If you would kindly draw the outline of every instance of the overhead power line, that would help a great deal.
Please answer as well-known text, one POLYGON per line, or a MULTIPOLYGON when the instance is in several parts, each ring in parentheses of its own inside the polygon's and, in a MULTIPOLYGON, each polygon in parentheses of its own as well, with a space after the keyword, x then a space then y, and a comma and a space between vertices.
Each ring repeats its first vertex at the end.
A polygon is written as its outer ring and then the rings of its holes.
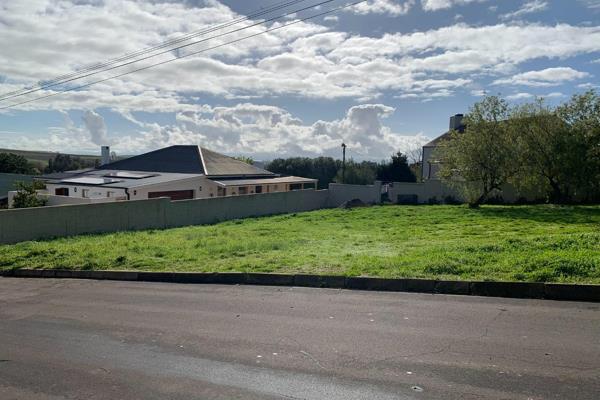
POLYGON ((100 63, 84 66, 73 72, 54 77, 48 80, 43 80, 35 85, 0 95, 0 101, 52 87, 66 82, 66 79, 74 78, 87 72, 101 69, 119 62, 124 61, 168 47, 180 43, 184 42, 193 38, 217 31, 240 23, 249 20, 254 19, 291 6, 307 1, 308 0, 295 0, 291 1, 282 1, 270 7, 256 11, 247 16, 241 17, 234 20, 201 30, 195 31, 178 38, 172 39, 155 46, 129 53, 123 55, 100 63))
MULTIPOLYGON (((171 59, 159 62, 143 67, 132 70, 78 86, 66 89, 32 99, 16 103, 6 106, 0 107, 0 110, 6 109, 40 100, 87 87, 113 79, 159 66, 184 58, 199 54, 255 37, 271 32, 283 29, 289 26, 332 13, 366 2, 368 0, 361 0, 350 3, 309 16, 286 23, 276 27, 267 29, 261 32, 236 39, 197 51, 175 57, 171 59)), ((313 8, 321 4, 328 3, 334 0, 328 0, 300 10, 296 10, 294 13, 311 8, 313 8)), ((189 44, 181 47, 186 47, 193 44, 189 44)), ((269 22, 266 20, 261 23, 269 22)), ((290 14, 285 14, 280 17, 290 14)))

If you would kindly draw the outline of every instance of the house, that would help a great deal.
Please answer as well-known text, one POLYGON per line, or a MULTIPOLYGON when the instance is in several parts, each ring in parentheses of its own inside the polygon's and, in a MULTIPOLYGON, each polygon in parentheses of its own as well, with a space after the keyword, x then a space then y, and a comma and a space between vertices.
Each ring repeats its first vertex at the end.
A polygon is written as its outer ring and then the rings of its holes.
POLYGON ((461 133, 464 133, 466 127, 463 122, 463 114, 457 114, 450 117, 449 130, 423 146, 422 159, 422 177, 423 181, 428 180, 440 180, 438 175, 440 168, 440 162, 435 157, 435 151, 439 144, 448 139, 453 131, 457 131, 461 133))
POLYGON ((51 205, 58 204, 91 203, 168 197, 174 200, 205 198, 279 192, 317 188, 317 180, 292 176, 282 176, 196 145, 176 145, 136 156, 112 162, 108 160, 108 149, 103 147, 103 164, 97 168, 44 175, 40 178, 46 183, 46 194, 51 205))

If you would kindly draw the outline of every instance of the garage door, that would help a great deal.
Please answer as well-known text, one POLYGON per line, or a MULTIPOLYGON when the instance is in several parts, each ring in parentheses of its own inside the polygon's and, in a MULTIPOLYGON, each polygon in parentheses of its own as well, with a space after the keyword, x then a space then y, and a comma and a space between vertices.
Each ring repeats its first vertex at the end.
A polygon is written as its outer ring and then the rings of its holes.
POLYGON ((178 190, 176 191, 172 191, 148 192, 148 198, 168 197, 172 200, 177 200, 194 199, 194 190, 178 190))

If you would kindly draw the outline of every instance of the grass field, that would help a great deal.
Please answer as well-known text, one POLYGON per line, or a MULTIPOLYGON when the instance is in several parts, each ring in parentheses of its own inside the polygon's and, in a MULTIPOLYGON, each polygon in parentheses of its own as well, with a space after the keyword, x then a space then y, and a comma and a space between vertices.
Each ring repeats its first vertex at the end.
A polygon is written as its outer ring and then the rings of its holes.
POLYGON ((287 215, 231 221, 208 226, 84 236, 0 246, 0 268, 55 268, 172 271, 245 271, 291 273, 295 272, 390 277, 412 277, 458 279, 571 282, 600 283, 600 207, 514 206, 485 206, 476 211, 463 206, 377 206, 350 210, 334 209, 287 215))

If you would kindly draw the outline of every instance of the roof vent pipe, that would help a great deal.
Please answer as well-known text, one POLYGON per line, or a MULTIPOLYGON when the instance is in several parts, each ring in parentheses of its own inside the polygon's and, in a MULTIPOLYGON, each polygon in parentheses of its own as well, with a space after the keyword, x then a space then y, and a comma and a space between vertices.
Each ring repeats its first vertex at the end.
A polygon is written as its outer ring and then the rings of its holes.
POLYGON ((108 146, 101 146, 101 161, 100 165, 105 165, 110 163, 110 147, 108 146))

